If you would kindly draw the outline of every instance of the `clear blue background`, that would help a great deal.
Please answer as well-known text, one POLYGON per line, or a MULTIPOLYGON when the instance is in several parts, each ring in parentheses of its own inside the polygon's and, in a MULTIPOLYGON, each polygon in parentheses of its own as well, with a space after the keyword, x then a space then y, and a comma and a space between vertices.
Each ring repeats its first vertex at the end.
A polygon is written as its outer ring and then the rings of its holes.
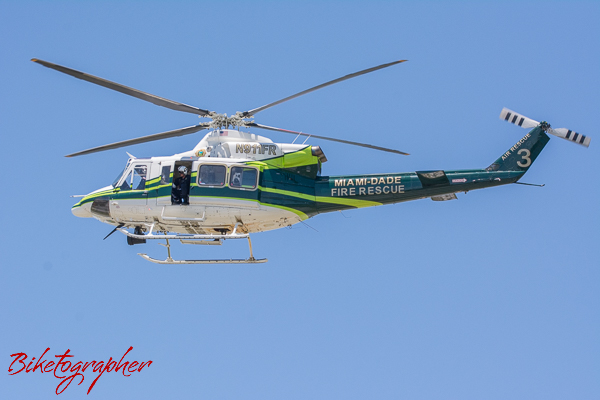
MULTIPOLYGON (((38 357, 47 346, 53 356, 70 349, 76 360, 91 361, 119 357, 132 345, 129 360, 154 361, 150 368, 128 378, 113 373, 102 376, 88 398, 315 399, 532 399, 600 399, 599 149, 600 65, 600 3, 596 2, 175 2, 0 2, 0 133, 2 140, 0 311, 0 398, 51 399, 59 379, 40 372, 7 376, 13 352, 38 357), (411 61, 312 93, 258 114, 257 123, 387 146, 412 153, 405 157, 316 140, 328 156, 324 175, 486 167, 527 132, 497 119, 502 107, 592 136, 590 149, 553 138, 522 181, 547 184, 542 188, 514 185, 459 195, 459 200, 440 203, 427 200, 319 216, 292 228, 254 235, 255 256, 270 258, 264 265, 160 266, 141 260, 137 251, 164 258, 164 249, 158 245, 128 246, 120 233, 101 241, 112 227, 71 215, 72 197, 108 185, 127 161, 126 150, 137 156, 168 155, 190 149, 203 137, 199 134, 71 159, 62 156, 94 146, 191 125, 199 120, 193 115, 172 111, 78 80, 29 62, 34 57, 58 63, 174 100, 229 114, 254 108, 339 76, 400 58, 411 61)), ((177 258, 246 257, 247 244, 232 242, 216 248, 173 246, 177 258)), ((59 398, 83 398, 95 374, 88 373, 82 386, 70 386, 59 398)), ((291 141, 294 137, 266 132, 276 142, 291 141)))

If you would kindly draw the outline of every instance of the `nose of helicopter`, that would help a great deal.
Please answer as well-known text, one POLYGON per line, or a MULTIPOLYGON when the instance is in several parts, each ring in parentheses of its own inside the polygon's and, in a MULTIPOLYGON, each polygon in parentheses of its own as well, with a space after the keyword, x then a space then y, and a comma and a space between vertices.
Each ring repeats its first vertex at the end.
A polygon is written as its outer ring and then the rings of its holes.
POLYGON ((112 190, 114 186, 107 186, 80 197, 82 197, 81 201, 77 203, 71 208, 72 214, 78 217, 83 218, 102 217, 100 218, 110 217, 108 198, 101 195, 112 190))
POLYGON ((90 209, 91 207, 91 203, 86 203, 82 205, 78 204, 74 205, 71 210, 73 215, 77 217, 84 218, 91 218, 92 216, 90 209))

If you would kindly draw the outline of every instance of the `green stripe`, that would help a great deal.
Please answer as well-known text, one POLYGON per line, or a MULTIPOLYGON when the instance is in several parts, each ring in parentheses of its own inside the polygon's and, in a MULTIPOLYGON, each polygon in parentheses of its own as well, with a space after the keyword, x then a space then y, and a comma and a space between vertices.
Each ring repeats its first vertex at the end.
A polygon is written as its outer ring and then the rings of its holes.
POLYGON ((382 205, 382 203, 364 200, 353 199, 337 197, 315 196, 300 193, 296 192, 270 188, 260 187, 259 188, 261 191, 274 193, 303 199, 313 201, 324 203, 336 204, 356 207, 361 208, 382 205))
MULTIPOLYGON (((336 197, 316 196, 285 190, 271 188, 267 188, 259 186, 259 190, 265 192, 278 194, 298 198, 305 200, 332 204, 350 206, 358 208, 368 207, 382 205, 382 203, 364 200, 336 197)), ((287 210, 293 212, 304 219, 308 218, 305 213, 292 208, 279 205, 275 205, 270 203, 264 203, 257 200, 238 197, 208 196, 204 196, 192 195, 192 197, 198 197, 229 199, 247 201, 254 201, 266 206, 274 207, 287 210)), ((98 197, 106 195, 115 194, 114 189, 96 193, 92 195, 87 196, 73 206, 72 208, 78 207, 98 197)), ((127 191, 122 193, 134 195, 143 191, 127 191)), ((166 187, 171 185, 165 185, 161 187, 166 187)), ((153 198, 148 196, 146 199, 153 198)), ((159 196, 162 197, 170 197, 168 196, 159 196)), ((143 199, 145 197, 139 197, 143 199)))
POLYGON ((75 204, 72 208, 78 207, 98 197, 106 195, 113 194, 114 193, 114 189, 109 189, 111 190, 108 190, 92 194, 93 195, 88 195, 82 198, 79 202, 75 204))

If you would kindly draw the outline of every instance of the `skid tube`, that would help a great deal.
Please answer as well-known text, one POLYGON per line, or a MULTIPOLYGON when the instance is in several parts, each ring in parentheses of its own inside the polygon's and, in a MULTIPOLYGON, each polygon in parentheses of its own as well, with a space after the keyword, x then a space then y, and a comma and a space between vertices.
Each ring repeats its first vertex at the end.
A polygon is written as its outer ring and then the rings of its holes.
POLYGON ((137 254, 148 261, 159 264, 245 264, 264 263, 269 260, 265 258, 261 259, 257 259, 253 257, 251 241, 249 235, 247 237, 249 245, 250 251, 250 257, 247 259, 224 259, 202 260, 175 260, 171 257, 171 253, 169 239, 166 239, 167 244, 158 243, 167 248, 168 255, 167 259, 163 260, 155 259, 151 257, 144 253, 139 253, 137 254))
POLYGON ((237 223, 232 234, 214 235, 156 235, 152 234, 153 224, 148 234, 142 235, 133 234, 123 228, 117 229, 121 232, 130 237, 138 239, 166 239, 166 244, 158 243, 167 248, 168 256, 166 260, 159 260, 151 257, 144 253, 137 253, 143 258, 148 261, 159 264, 245 264, 264 263, 269 260, 265 258, 261 259, 254 258, 252 248, 251 240, 249 234, 236 234, 237 223), (171 252, 169 239, 200 240, 215 239, 219 240, 230 239, 242 239, 247 237, 251 256, 247 259, 224 259, 202 260, 174 260, 171 256, 171 252))

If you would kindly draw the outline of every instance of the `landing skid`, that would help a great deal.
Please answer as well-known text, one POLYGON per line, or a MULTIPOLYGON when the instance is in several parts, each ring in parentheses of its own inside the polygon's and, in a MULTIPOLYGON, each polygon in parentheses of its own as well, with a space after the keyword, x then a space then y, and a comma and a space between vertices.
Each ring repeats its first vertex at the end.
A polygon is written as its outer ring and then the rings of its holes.
POLYGON ((167 259, 163 260, 159 260, 151 257, 144 253, 139 253, 137 254, 148 261, 159 264, 245 264, 264 263, 269 260, 265 258, 261 259, 257 259, 253 257, 251 241, 249 235, 247 237, 249 245, 250 253, 250 257, 247 259, 226 259, 204 260, 174 260, 171 256, 171 251, 170 246, 169 239, 166 239, 166 244, 158 243, 167 248, 168 255, 167 259))
POLYGON ((204 260, 175 260, 171 258, 167 258, 166 260, 160 260, 152 258, 145 254, 139 253, 137 254, 148 261, 159 264, 244 264, 265 263, 269 260, 265 258, 261 259, 250 258, 246 259, 226 259, 204 260))

